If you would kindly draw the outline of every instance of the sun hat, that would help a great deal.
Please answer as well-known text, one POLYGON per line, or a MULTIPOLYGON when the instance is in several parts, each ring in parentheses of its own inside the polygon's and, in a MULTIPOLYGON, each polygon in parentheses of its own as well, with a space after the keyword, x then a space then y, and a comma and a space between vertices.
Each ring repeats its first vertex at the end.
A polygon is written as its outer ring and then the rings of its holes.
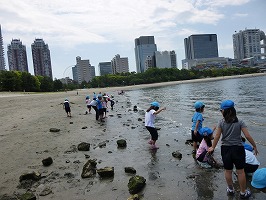
POLYGON ((87 96, 86 95, 86 99, 89 99, 91 97, 87 96))
POLYGON ((202 127, 204 128, 200 128, 199 131, 198 131, 201 136, 208 136, 212 134, 213 132, 213 130, 208 127, 202 127))
POLYGON ((196 110, 197 109, 200 108, 206 105, 202 102, 200 101, 196 101, 198 102, 195 102, 194 106, 196 110))
POLYGON ((251 183, 252 186, 256 188, 263 189, 261 188, 266 188, 266 168, 263 168, 256 170, 253 175, 251 183))
POLYGON ((157 102, 153 102, 152 101, 151 106, 157 107, 160 107, 159 103, 157 102))
POLYGON ((235 104, 234 103, 232 100, 224 100, 221 104, 220 109, 223 110, 234 107, 235 104))
POLYGON ((65 100, 66 101, 68 101, 67 97, 65 100))

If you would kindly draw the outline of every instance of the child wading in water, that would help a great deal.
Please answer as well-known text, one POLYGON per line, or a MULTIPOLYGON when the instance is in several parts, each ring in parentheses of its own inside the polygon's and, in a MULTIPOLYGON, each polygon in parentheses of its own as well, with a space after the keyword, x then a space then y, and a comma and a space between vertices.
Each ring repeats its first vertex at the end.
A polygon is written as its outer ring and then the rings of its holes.
POLYGON ((156 149, 160 148, 155 145, 155 144, 158 139, 158 134, 157 129, 156 129, 154 124, 155 120, 155 116, 161 112, 162 111, 167 109, 165 107, 160 109, 158 108, 160 107, 158 102, 152 102, 150 108, 148 109, 147 110, 145 114, 145 126, 150 133, 151 135, 151 139, 149 142, 149 144, 153 145, 151 147, 152 149, 156 149))
MULTIPOLYGON (((85 102, 87 107, 89 111, 90 114, 91 112, 91 104, 90 106, 91 101, 89 96, 86 96, 86 98, 85 102)), ((86 115, 88 113, 86 110, 86 115)))
POLYGON ((236 115, 236 111, 234 107, 234 102, 230 100, 226 100, 221 103, 220 109, 223 116, 223 119, 219 121, 216 134, 213 142, 212 147, 209 148, 208 152, 213 152, 219 140, 221 135, 222 135, 221 153, 225 171, 225 178, 228 186, 226 190, 228 195, 234 195, 235 191, 233 186, 233 182, 232 177, 233 166, 235 166, 237 173, 238 180, 240 188, 240 199, 248 199, 251 195, 250 190, 246 189, 246 178, 244 170, 245 162, 245 152, 241 137, 241 131, 242 131, 247 140, 250 142, 253 147, 255 156, 258 152, 255 142, 248 132, 246 124, 241 120, 238 119, 236 115))
POLYGON ((195 112, 192 118, 192 124, 191 135, 193 143, 193 149, 192 154, 194 158, 195 158, 198 142, 200 143, 202 141, 202 137, 198 132, 202 127, 203 119, 204 121, 202 113, 204 112, 204 110, 205 106, 203 102, 198 101, 194 103, 195 111, 195 112))
POLYGON ((68 100, 69 99, 65 99, 65 100, 63 104, 63 110, 64 108, 67 114, 67 117, 71 117, 71 113, 70 104, 68 100))

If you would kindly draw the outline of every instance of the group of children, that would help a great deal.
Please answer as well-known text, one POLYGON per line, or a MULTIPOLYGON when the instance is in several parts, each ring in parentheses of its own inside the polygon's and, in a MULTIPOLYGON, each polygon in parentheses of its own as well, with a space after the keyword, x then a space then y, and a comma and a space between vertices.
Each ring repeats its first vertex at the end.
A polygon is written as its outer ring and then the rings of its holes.
MULTIPOLYGON (((203 120, 204 122, 203 114, 205 107, 204 102, 198 101, 194 104, 195 112, 192 118, 192 124, 191 135, 193 143, 193 149, 192 153, 194 158, 201 163, 207 162, 210 164, 214 164, 217 162, 213 159, 212 155, 217 144, 222 135, 221 144, 221 152, 223 164, 225 171, 225 177, 227 184, 227 188, 226 190, 228 195, 234 195, 235 191, 232 178, 233 167, 237 168, 236 169, 240 190, 240 199, 247 199, 251 196, 251 192, 246 187, 246 173, 251 173, 255 172, 253 176, 258 177, 258 175, 255 176, 260 163, 258 161, 255 156, 258 152, 255 142, 248 131, 245 123, 237 117, 234 102, 230 100, 221 101, 220 110, 223 118, 218 123, 217 128, 215 125, 213 129, 203 126, 203 120), (242 131, 247 140, 248 140, 252 146, 245 143, 245 139, 241 135, 242 131), (217 132, 213 137, 215 129, 217 132)), ((150 108, 148 108, 145 114, 145 125, 151 136, 151 140, 149 142, 154 150, 158 148, 155 144, 158 138, 158 134, 154 124, 155 116, 167 108, 159 109, 159 102, 152 102, 150 108)), ((264 183, 266 188, 266 168, 263 173, 265 174, 264 179, 264 183)))

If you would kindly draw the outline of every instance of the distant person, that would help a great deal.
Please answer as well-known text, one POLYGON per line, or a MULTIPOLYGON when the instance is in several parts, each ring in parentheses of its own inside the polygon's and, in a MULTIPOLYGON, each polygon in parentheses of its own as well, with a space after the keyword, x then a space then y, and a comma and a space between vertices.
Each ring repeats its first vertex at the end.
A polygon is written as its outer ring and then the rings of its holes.
POLYGON ((96 120, 101 120, 99 121, 104 122, 103 117, 103 111, 102 96, 100 92, 98 95, 98 98, 96 99, 97 103, 97 106, 99 118, 96 120))
POLYGON ((91 106, 92 108, 91 104, 90 106, 91 100, 89 96, 86 96, 85 102, 88 110, 89 112, 86 111, 86 115, 88 112, 90 115, 91 111, 91 106))
POLYGON ((96 100, 97 96, 95 92, 94 91, 93 94, 93 98, 95 98, 96 100))
POLYGON ((249 175, 255 172, 258 168, 260 164, 260 163, 257 159, 253 152, 245 149, 245 164, 244 169, 245 173, 249 175))
POLYGON ((197 149, 198 143, 200 143, 202 141, 202 137, 199 133, 198 131, 202 128, 203 124, 203 116, 202 114, 204 111, 205 106, 203 102, 199 101, 198 101, 194 103, 195 112, 192 118, 192 124, 191 135, 193 143, 193 149, 192 153, 193 157, 195 157, 197 149))
POLYGON ((98 102, 97 102, 96 98, 93 98, 93 99, 90 103, 89 105, 95 110, 96 120, 100 119, 99 118, 99 111, 97 106, 98 102))
POLYGON ((217 127, 217 131, 213 142, 212 147, 209 148, 208 152, 213 152, 222 134, 221 153, 225 171, 225 177, 227 184, 227 188, 226 190, 228 195, 235 195, 235 190, 234 190, 232 178, 233 166, 235 166, 237 173, 238 180, 240 188, 240 199, 247 199, 251 196, 251 192, 246 187, 246 176, 244 171, 245 163, 245 150, 242 142, 241 135, 241 130, 246 138, 252 145, 254 150, 255 155, 257 155, 258 151, 255 143, 253 139, 249 133, 246 125, 243 121, 238 119, 236 113, 234 106, 234 102, 230 100, 226 100, 221 103, 220 109, 223 116, 223 119, 220 120, 217 127))
POLYGON ((111 109, 112 111, 115 103, 114 98, 111 94, 111 97, 109 98, 111 109))
POLYGON ((151 148, 153 149, 157 149, 160 148, 155 145, 157 140, 158 140, 158 134, 157 129, 156 129, 154 124, 155 120, 155 116, 161 112, 162 111, 167 109, 165 107, 160 109, 159 108, 160 106, 158 102, 152 102, 150 107, 147 110, 145 114, 145 126, 149 132, 151 136, 151 141, 150 139, 149 144, 151 144, 151 148))
POLYGON ((67 114, 67 117, 71 117, 71 113, 70 104, 68 100, 69 99, 65 99, 65 100, 63 104, 63 110, 64 108, 67 114))
POLYGON ((262 168, 257 170, 256 170, 254 174, 253 175, 252 179, 251 184, 254 188, 261 189, 262 189, 266 188, 266 168, 262 168))
POLYGON ((107 104, 108 100, 106 99, 110 98, 105 94, 102 99, 103 113, 103 118, 107 118, 107 108, 108 108, 107 104))

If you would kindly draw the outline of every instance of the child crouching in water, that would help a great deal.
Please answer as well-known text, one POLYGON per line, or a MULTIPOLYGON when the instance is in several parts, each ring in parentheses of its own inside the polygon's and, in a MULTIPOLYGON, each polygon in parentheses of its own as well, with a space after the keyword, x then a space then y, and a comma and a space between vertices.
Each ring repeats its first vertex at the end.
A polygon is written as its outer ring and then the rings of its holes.
POLYGON ((155 145, 155 144, 158 139, 158 134, 157 129, 156 129, 154 124, 155 120, 155 116, 161 112, 161 111, 166 110, 166 107, 159 109, 160 106, 158 102, 152 102, 150 108, 148 108, 145 114, 145 126, 150 133, 151 135, 151 139, 149 142, 149 144, 153 145, 151 147, 152 149, 156 149, 160 148, 155 145))
POLYGON ((216 127, 212 128, 214 129, 207 128, 209 127, 200 128, 198 132, 203 138, 196 153, 196 160, 201 163, 204 164, 208 164, 209 166, 207 167, 217 167, 216 162, 212 157, 212 155, 208 153, 208 149, 212 146, 213 133, 215 131, 216 127))

